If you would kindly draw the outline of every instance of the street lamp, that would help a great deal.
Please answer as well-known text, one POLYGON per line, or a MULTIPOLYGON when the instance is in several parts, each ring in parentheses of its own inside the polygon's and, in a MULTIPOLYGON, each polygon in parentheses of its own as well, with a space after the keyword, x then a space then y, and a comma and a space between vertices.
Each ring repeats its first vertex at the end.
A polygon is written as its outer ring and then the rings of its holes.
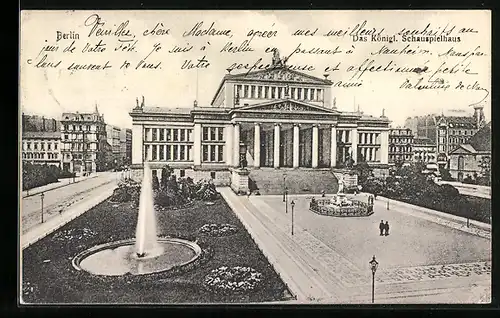
POLYGON ((285 193, 284 191, 285 197, 285 212, 288 213, 288 201, 287 203, 288 191, 286 187, 285 189, 285 193))
POLYGON ((378 263, 375 258, 375 256, 373 256, 372 260, 369 262, 372 273, 372 303, 374 303, 374 292, 375 278, 375 274, 378 267, 378 263))
POLYGON ((240 142, 239 146, 240 162, 240 168, 242 169, 246 168, 246 157, 247 147, 245 143, 241 142, 240 142))
POLYGON ((293 199, 291 202, 291 207, 292 219, 291 234, 293 237, 294 233, 294 209, 295 203, 293 199))
POLYGON ((389 207, 389 203, 390 199, 388 197, 387 200, 387 210, 391 209, 389 207))
POLYGON ((44 210, 43 212, 44 208, 44 194, 42 191, 41 196, 41 223, 44 223, 44 214, 43 216, 44 210))
POLYGON ((286 194, 286 173, 284 173, 283 176, 283 202, 286 202, 286 196, 285 198, 286 194))

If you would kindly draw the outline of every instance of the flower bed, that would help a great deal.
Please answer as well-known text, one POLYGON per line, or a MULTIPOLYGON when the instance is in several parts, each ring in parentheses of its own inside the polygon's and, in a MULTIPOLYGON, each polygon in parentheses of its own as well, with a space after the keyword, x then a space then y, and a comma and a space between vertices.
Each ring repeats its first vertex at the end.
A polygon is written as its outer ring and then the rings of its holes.
POLYGON ((167 271, 148 275, 125 275, 118 277, 96 276, 84 271, 78 271, 71 264, 72 259, 85 249, 108 242, 135 238, 137 219, 137 207, 133 207, 129 204, 121 204, 117 206, 107 201, 103 202, 44 238, 23 250, 22 278, 25 285, 28 281, 35 286, 35 290, 22 298, 28 303, 126 303, 252 303, 285 300, 289 295, 286 287, 233 212, 224 200, 217 200, 213 206, 207 206, 198 200, 194 200, 193 206, 182 210, 169 209, 167 213, 157 212, 158 237, 174 237, 196 242, 202 248, 202 253, 198 259, 186 267, 173 268, 167 271), (260 272, 265 278, 260 284, 257 292, 242 294, 217 294, 203 287, 204 277, 214 269, 223 266, 231 267, 244 264, 260 272), (226 239, 201 234, 197 231, 204 225, 209 223, 232 224, 237 227, 239 233, 226 239), (77 239, 56 241, 53 236, 63 237, 58 233, 81 228, 90 228, 96 235, 81 241, 77 239))
POLYGON ((235 225, 227 224, 215 224, 211 223, 213 224, 206 224, 202 226, 199 230, 199 233, 219 237, 223 236, 227 236, 235 234, 238 230, 235 225))
POLYGON ((79 240, 79 241, 93 237, 97 234, 96 233, 90 229, 86 228, 72 228, 64 231, 58 232, 53 236, 53 240, 58 241, 69 241, 75 239, 79 240))
POLYGON ((257 288, 262 279, 262 274, 258 272, 254 269, 249 267, 242 267, 240 266, 232 267, 223 266, 211 271, 205 278, 203 284, 205 288, 215 293, 227 294, 228 293, 242 293, 254 290, 257 288))

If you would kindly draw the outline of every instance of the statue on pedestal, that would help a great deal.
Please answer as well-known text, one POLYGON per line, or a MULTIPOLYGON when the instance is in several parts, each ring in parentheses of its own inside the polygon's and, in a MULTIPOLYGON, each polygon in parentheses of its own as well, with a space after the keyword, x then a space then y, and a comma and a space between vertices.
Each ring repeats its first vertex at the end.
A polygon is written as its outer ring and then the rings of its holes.
POLYGON ((338 190, 337 194, 344 194, 344 189, 345 181, 344 183, 344 178, 343 176, 339 179, 338 184, 338 190))

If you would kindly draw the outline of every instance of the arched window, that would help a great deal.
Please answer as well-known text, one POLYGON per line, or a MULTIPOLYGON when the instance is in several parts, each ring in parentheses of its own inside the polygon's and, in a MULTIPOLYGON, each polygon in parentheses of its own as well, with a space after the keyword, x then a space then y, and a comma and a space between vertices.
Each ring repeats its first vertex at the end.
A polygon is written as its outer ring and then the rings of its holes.
POLYGON ((464 163, 464 158, 463 156, 459 156, 458 159, 458 169, 459 171, 463 171, 464 169, 465 161, 464 163))

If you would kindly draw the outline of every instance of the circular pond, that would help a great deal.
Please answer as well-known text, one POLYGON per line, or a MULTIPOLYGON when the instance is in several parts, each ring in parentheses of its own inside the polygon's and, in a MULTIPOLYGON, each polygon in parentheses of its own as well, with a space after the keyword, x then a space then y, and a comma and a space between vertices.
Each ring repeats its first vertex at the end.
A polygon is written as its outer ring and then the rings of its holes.
POLYGON ((78 270, 83 270, 95 275, 114 276, 120 276, 129 273, 133 275, 141 275, 161 272, 166 271, 174 267, 185 266, 196 260, 201 255, 201 248, 195 243, 190 241, 174 238, 162 238, 157 240, 158 246, 155 250, 149 252, 143 257, 137 257, 135 249, 135 240, 125 240, 113 242, 95 246, 77 255, 73 260, 73 266, 78 270))

